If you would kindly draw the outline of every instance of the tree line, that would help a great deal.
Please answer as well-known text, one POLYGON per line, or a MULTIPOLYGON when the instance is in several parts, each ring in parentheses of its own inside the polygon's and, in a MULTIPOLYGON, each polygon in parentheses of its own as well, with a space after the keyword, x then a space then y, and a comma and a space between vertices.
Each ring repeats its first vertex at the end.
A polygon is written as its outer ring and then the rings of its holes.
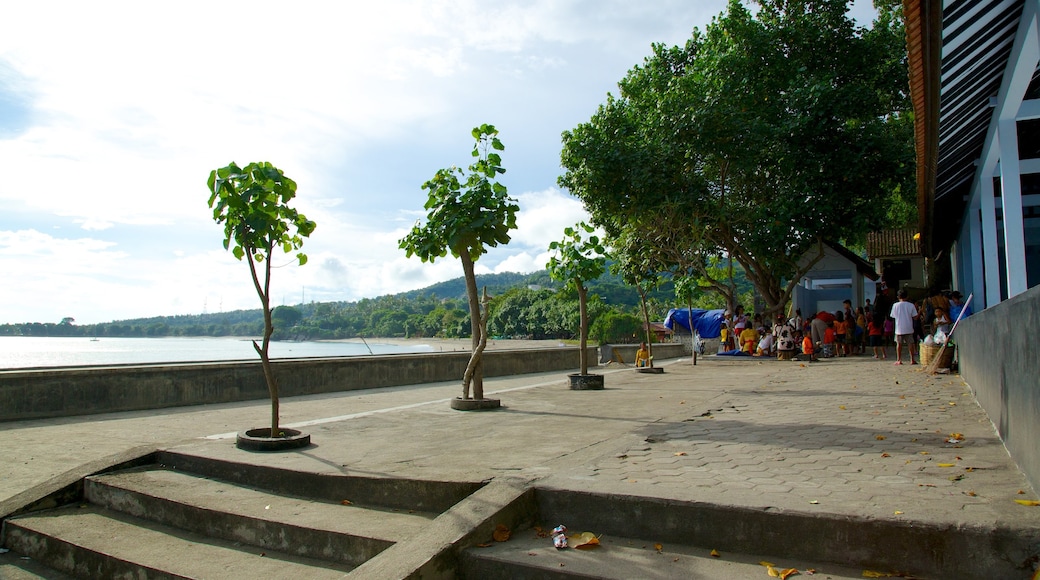
MULTIPOLYGON (((350 302, 315 302, 274 307, 275 340, 325 340, 364 337, 466 338, 470 336, 470 321, 462 278, 410 292, 350 302)), ((478 284, 486 286, 493 297, 488 325, 489 333, 494 337, 571 340, 578 335, 579 315, 577 293, 563 290, 545 271, 529 274, 508 273, 477 276, 478 284)), ((223 337, 261 336, 264 325, 262 312, 259 308, 226 312, 152 317, 79 325, 70 316, 57 323, 34 322, 0 325, 0 336, 77 337, 223 337)), ((642 328, 637 291, 609 272, 589 284, 590 338, 600 342, 622 342, 635 340, 642 328)), ((666 280, 649 297, 652 320, 661 321, 671 307, 677 307, 671 282, 666 280)), ((694 306, 720 309, 723 305, 718 295, 706 294, 694 306)), ((750 302, 751 285, 741 279, 741 284, 750 302)))

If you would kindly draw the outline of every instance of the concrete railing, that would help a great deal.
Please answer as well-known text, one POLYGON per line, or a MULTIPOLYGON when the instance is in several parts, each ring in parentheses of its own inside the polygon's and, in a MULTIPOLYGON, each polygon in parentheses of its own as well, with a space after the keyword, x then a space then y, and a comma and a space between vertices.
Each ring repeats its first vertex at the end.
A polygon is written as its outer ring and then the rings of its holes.
POLYGON ((956 329, 953 339, 957 346, 960 374, 970 386, 978 402, 987 413, 1012 457, 1023 471, 1034 488, 1040 490, 1040 411, 1040 358, 1037 347, 1037 332, 1040 327, 1040 285, 1018 296, 976 313, 960 322, 956 329))
MULTIPOLYGON (((264 399, 269 397, 259 360, 253 361, 163 364, 0 371, 0 421, 46 418, 264 399)), ((470 356, 469 352, 453 352, 281 360, 272 362, 282 397, 457 380, 461 381, 470 356)), ((576 346, 548 349, 498 350, 484 351, 484 376, 489 377, 553 371, 579 370, 579 350, 576 346)), ((588 347, 590 360, 594 360, 596 347, 588 347)))

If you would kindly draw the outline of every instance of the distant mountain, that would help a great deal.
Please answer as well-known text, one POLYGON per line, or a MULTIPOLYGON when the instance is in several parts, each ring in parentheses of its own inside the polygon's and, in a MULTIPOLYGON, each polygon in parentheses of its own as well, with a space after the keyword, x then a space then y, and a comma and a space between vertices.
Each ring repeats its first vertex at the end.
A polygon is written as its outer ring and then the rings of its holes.
MULTIPOLYGON (((536 284, 545 287, 557 287, 550 279, 548 273, 543 271, 529 274, 510 272, 492 274, 476 275, 476 282, 478 291, 486 285, 489 295, 496 296, 516 287, 524 287, 536 284)), ((406 299, 413 299, 423 296, 435 296, 442 299, 467 299, 464 276, 454 279, 434 284, 425 288, 397 294, 396 297, 406 299)))

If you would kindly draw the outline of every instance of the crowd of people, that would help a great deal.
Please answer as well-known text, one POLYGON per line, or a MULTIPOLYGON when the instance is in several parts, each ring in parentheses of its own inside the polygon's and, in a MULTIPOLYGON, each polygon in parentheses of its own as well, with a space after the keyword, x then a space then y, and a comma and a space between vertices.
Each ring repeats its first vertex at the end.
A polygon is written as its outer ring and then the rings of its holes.
POLYGON ((732 312, 727 310, 722 324, 720 354, 815 361, 820 358, 841 357, 870 354, 877 360, 888 360, 890 347, 897 366, 904 364, 904 353, 909 364, 918 364, 917 344, 926 338, 925 328, 937 337, 950 335, 952 323, 971 314, 960 292, 932 291, 928 297, 915 303, 910 300, 907 290, 903 289, 896 294, 896 300, 892 300, 888 291, 879 293, 874 304, 868 298, 862 306, 853 307, 851 300, 844 300, 841 310, 833 312, 821 311, 804 318, 799 308, 790 317, 779 313, 772 322, 760 314, 748 315, 739 304, 732 312))

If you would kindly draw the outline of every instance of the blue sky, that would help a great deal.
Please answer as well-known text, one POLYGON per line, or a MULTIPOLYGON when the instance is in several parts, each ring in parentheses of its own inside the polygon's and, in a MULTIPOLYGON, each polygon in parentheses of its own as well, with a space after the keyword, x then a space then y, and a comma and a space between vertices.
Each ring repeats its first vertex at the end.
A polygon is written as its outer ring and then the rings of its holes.
POLYGON ((467 0, 386 0, 379 2, 18 2, 1 0, 6 28, 0 39, 0 255, 0 323, 57 322, 70 315, 80 324, 148 316, 186 314, 259 307, 246 267, 222 248, 222 228, 211 220, 206 179, 211 170, 234 162, 271 161, 299 184, 295 206, 319 225, 303 247, 311 262, 300 268, 283 259, 272 278, 276 304, 357 299, 410 290, 462 275, 460 264, 449 257, 431 264, 406 258, 396 243, 423 213, 422 183, 442 167, 469 164, 472 126, 494 123, 505 145, 503 182, 522 208, 511 244, 490 251, 478 261, 478 272, 533 271, 545 267, 547 245, 586 215, 578 202, 558 187, 560 133, 588 120, 626 72, 650 54, 650 43, 680 44, 725 8, 723 0, 545 0, 482 2, 467 0))

